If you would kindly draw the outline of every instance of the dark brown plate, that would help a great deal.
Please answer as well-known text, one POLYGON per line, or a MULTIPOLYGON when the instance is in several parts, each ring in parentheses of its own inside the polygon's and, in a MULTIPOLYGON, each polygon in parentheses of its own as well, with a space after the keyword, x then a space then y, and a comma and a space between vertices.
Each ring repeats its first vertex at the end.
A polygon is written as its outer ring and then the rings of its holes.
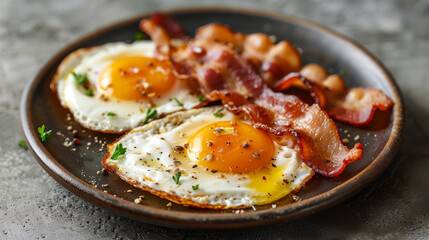
POLYGON ((394 100, 395 104, 392 111, 378 115, 378 121, 365 128, 358 129, 344 124, 339 124, 343 137, 347 137, 343 130, 349 130, 350 147, 354 145, 354 138, 357 134, 365 147, 364 158, 349 165, 341 176, 333 178, 327 178, 317 175, 297 194, 303 201, 294 202, 288 197, 275 202, 277 208, 272 208, 271 204, 250 209, 241 214, 236 214, 232 211, 213 211, 181 206, 175 204, 170 208, 165 207, 168 201, 132 187, 113 174, 105 175, 95 173, 102 168, 100 162, 105 152, 105 145, 100 152, 100 142, 95 142, 94 137, 110 143, 120 135, 111 135, 87 131, 81 134, 81 142, 75 151, 63 145, 65 138, 72 138, 72 132, 67 130, 67 126, 83 130, 76 122, 67 120, 67 111, 61 107, 56 96, 49 88, 49 83, 60 61, 69 53, 78 48, 102 44, 107 42, 132 40, 135 33, 139 31, 138 24, 140 19, 149 16, 145 15, 121 22, 92 33, 67 47, 52 58, 26 87, 21 104, 21 124, 30 150, 40 164, 52 177, 79 196, 114 212, 150 223, 174 227, 216 229, 237 228, 257 226, 289 221, 310 214, 338 203, 364 187, 386 168, 399 148, 404 123, 403 106, 402 101, 397 85, 383 65, 364 49, 349 39, 319 25, 303 20, 278 14, 257 11, 226 8, 200 8, 196 9, 176 10, 167 12, 185 26, 188 33, 193 33, 197 27, 212 22, 220 22, 228 25, 234 30, 246 33, 262 32, 290 42, 303 51, 303 63, 317 62, 333 73, 346 72, 345 79, 349 86, 375 87, 382 90, 394 100), (38 138, 37 128, 43 124, 53 131, 50 142, 42 144, 38 138), (140 195, 146 196, 142 204, 136 204, 132 201, 140 195), (132 189, 133 193, 126 193, 127 189, 132 189), (101 184, 109 184, 104 189, 101 184), (87 146, 88 141, 93 144, 87 146))

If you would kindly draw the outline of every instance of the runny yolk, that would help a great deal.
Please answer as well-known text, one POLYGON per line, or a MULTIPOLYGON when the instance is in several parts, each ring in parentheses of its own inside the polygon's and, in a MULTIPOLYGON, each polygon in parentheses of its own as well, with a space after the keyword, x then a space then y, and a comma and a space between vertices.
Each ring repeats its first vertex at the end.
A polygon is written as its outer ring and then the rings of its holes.
POLYGON ((193 135, 189 140, 187 147, 188 155, 196 164, 204 166, 212 170, 224 172, 243 173, 255 170, 263 166, 268 164, 273 155, 274 147, 272 139, 264 132, 255 128, 248 124, 240 122, 221 121, 205 126, 193 135))
POLYGON ((128 100, 136 100, 152 98, 163 94, 169 91, 174 84, 174 77, 170 65, 168 61, 160 61, 152 58, 142 57, 127 57, 116 60, 102 71, 100 79, 100 86, 108 95, 119 99, 128 100))

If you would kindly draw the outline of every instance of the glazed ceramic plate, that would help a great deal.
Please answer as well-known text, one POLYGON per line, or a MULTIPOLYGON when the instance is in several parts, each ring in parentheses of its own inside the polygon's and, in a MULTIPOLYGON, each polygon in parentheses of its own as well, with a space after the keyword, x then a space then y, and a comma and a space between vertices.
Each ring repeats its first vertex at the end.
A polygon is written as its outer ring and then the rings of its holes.
POLYGON ((260 32, 275 36, 279 40, 286 40, 302 51, 303 63, 318 63, 333 73, 345 73, 344 78, 349 87, 358 86, 380 88, 395 101, 392 111, 377 115, 376 120, 370 126, 358 129, 344 124, 339 124, 342 136, 350 139, 349 148, 357 142, 353 138, 359 134, 359 141, 366 147, 363 159, 350 164, 339 177, 327 178, 316 174, 297 195, 303 200, 294 203, 290 197, 286 197, 271 204, 251 208, 238 215, 231 210, 223 211, 205 210, 173 204, 170 208, 166 208, 167 201, 131 186, 112 174, 104 175, 96 173, 102 169, 100 162, 106 151, 105 143, 113 142, 120 135, 112 135, 88 131, 82 133, 82 128, 75 122, 67 118, 68 110, 62 108, 56 96, 49 88, 50 82, 61 60, 72 51, 79 48, 93 46, 116 41, 131 41, 135 33, 139 31, 139 21, 150 15, 144 15, 109 26, 93 33, 72 44, 53 57, 40 71, 27 87, 23 96, 21 110, 22 127, 30 150, 39 163, 50 175, 67 188, 88 201, 117 213, 149 223, 174 227, 214 229, 238 228, 265 225, 284 222, 311 214, 336 204, 352 195, 372 181, 388 166, 399 147, 403 126, 403 116, 402 101, 397 85, 382 64, 356 43, 326 28, 304 20, 277 14, 257 11, 226 8, 198 8, 165 12, 176 19, 192 34, 200 26, 214 21, 229 25, 233 30, 245 33, 260 32), (66 129, 70 126, 81 131, 80 146, 64 147, 65 138, 73 138, 71 131, 66 129), (43 124, 53 132, 49 143, 41 143, 36 129, 43 124), (143 204, 135 204, 133 200, 140 195, 144 195, 143 204), (132 193, 128 193, 127 189, 132 189, 132 193), (108 183, 108 187, 101 186, 108 183))

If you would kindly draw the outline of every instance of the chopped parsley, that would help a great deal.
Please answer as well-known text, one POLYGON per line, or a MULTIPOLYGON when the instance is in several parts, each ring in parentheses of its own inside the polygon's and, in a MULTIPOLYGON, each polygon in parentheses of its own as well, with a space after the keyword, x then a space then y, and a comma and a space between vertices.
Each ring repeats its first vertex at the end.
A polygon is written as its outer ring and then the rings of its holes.
POLYGON ((115 116, 117 114, 113 112, 109 112, 108 111, 107 116, 115 116))
POLYGON ((344 70, 340 70, 339 73, 340 76, 342 77, 346 76, 346 71, 344 70))
POLYGON ((198 99, 201 103, 202 102, 206 101, 206 99, 204 95, 202 94, 201 93, 198 97, 198 99))
POLYGON ((51 135, 52 130, 50 130, 46 132, 45 131, 45 125, 42 125, 42 126, 38 128, 38 132, 40 136, 41 141, 44 142, 48 142, 50 138, 50 133, 51 135))
POLYGON ((75 80, 78 85, 82 85, 86 83, 88 80, 87 74, 85 73, 78 73, 72 72, 72 74, 75 80))
POLYGON ((178 105, 178 106, 183 107, 183 103, 181 102, 175 97, 174 99, 178 105))
POLYGON ((175 174, 177 175, 173 175, 172 178, 177 185, 180 185, 179 181, 181 176, 181 172, 180 171, 175 174))
POLYGON ((223 108, 220 109, 213 114, 215 117, 222 118, 224 116, 223 113, 220 113, 225 109, 223 108))
POLYGON ((116 160, 117 160, 120 155, 124 155, 127 149, 128 148, 123 148, 122 143, 121 143, 117 145, 113 154, 112 153, 111 159, 116 160))
POLYGON ((92 96, 90 97, 94 96, 94 94, 92 90, 91 89, 87 89, 85 93, 87 96, 92 96))
POLYGON ((155 118, 157 114, 157 110, 155 109, 150 109, 150 107, 147 111, 146 115, 143 121, 143 124, 146 124, 147 123, 149 119, 151 119, 155 118))
POLYGON ((134 41, 141 40, 144 38, 144 34, 140 32, 136 32, 138 33, 135 33, 134 37, 134 41))
POLYGON ((192 189, 196 191, 197 190, 199 189, 199 184, 195 185, 194 186, 193 184, 192 189))
POLYGON ((19 141, 17 144, 18 146, 23 148, 28 149, 26 142, 23 140, 19 141))

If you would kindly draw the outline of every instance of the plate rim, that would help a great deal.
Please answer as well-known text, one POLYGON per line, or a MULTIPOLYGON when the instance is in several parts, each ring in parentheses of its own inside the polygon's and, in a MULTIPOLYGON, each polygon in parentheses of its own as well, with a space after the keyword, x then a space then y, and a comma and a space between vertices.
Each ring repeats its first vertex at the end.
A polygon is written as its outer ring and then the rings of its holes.
POLYGON ((182 212, 135 204, 102 191, 74 175, 66 169, 52 156, 38 139, 36 130, 32 122, 32 117, 30 113, 31 103, 35 90, 51 67, 67 53, 100 34, 106 33, 121 26, 129 24, 151 15, 154 11, 145 13, 101 27, 84 35, 63 48, 46 61, 35 75, 27 84, 22 95, 20 108, 21 128, 30 151, 34 157, 46 172, 57 181, 71 191, 86 200, 116 213, 152 224, 177 228, 222 229, 233 229, 265 225, 289 221, 315 213, 334 205, 356 194, 382 173, 392 161, 399 148, 402 138, 404 127, 404 119, 403 99, 397 83, 384 65, 372 54, 356 42, 324 26, 304 19, 275 12, 254 9, 254 8, 208 6, 206 7, 188 7, 159 10, 167 14, 183 14, 195 12, 229 12, 261 16, 282 21, 286 21, 327 33, 346 42, 363 53, 381 72, 389 87, 392 92, 392 98, 395 103, 392 114, 394 114, 392 130, 385 146, 373 161, 357 174, 338 186, 320 194, 304 200, 280 207, 255 211, 246 212, 242 214, 222 213, 202 213, 182 212))

